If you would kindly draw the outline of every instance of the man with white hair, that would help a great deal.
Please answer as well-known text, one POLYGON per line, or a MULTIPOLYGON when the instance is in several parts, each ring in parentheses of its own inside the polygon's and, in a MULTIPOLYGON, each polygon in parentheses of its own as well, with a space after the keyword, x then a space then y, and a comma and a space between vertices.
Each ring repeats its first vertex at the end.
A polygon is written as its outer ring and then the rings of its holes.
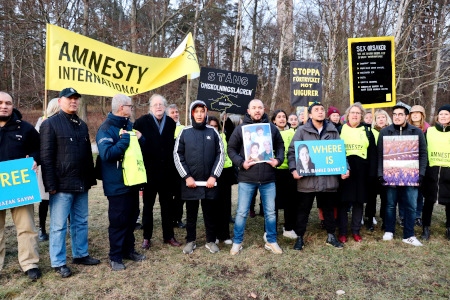
POLYGON ((142 152, 147 175, 147 184, 144 185, 143 198, 143 213, 142 217, 143 233, 143 238, 142 249, 150 249, 153 227, 153 207, 158 193, 161 210, 161 218, 163 233, 163 241, 171 246, 178 247, 182 245, 175 239, 172 223, 173 198, 171 192, 173 188, 173 171, 175 167, 172 154, 175 142, 174 137, 176 125, 175 121, 166 115, 165 110, 167 106, 167 102, 165 98, 158 94, 153 94, 149 101, 150 107, 150 112, 135 121, 134 128, 142 133, 145 138, 144 144, 142 148, 142 152))
MULTIPOLYGON (((135 261, 141 261, 145 259, 145 256, 140 254, 135 251, 135 242, 134 233, 135 221, 139 213, 139 191, 140 185, 128 186, 125 185, 122 170, 123 158, 130 145, 130 133, 133 125, 130 120, 133 105, 130 97, 122 94, 117 94, 112 99, 111 111, 98 130, 96 138, 100 157, 102 162, 101 165, 104 193, 108 200, 109 204, 108 211, 109 225, 108 229, 110 246, 109 259, 110 257, 110 265, 113 271, 125 270, 125 266, 122 260, 127 259, 135 261)), ((143 141, 142 134, 138 131, 134 131, 139 141, 143 141)))

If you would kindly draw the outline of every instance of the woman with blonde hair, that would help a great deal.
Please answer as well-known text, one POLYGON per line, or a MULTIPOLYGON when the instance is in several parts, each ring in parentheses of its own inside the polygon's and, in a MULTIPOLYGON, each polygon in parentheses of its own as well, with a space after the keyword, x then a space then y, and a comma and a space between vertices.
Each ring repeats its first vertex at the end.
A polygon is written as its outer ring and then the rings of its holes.
MULTIPOLYGON (((39 165, 38 174, 38 182, 40 194, 42 200, 39 205, 38 211, 39 217, 39 224, 40 228, 38 237, 40 242, 47 241, 49 238, 45 227, 49 204, 49 194, 45 190, 42 179, 41 167, 39 165)), ((54 98, 48 103, 46 111, 46 115, 39 118, 36 124, 35 129, 39 132, 41 124, 45 119, 50 117, 59 112, 60 109, 58 101, 59 98, 54 98)))
MULTIPOLYGON (((366 219, 364 223, 369 231, 373 231, 376 224, 377 223, 375 218, 376 212, 376 201, 378 193, 381 199, 380 210, 379 214, 382 220, 384 220, 385 209, 386 207, 386 194, 384 189, 378 180, 375 178, 371 184, 372 188, 369 195, 365 210, 365 215, 366 219)), ((377 109, 374 114, 372 124, 372 132, 374 136, 376 145, 378 143, 378 139, 379 133, 382 129, 392 124, 392 120, 386 111, 381 109, 377 109)), ((382 229, 384 229, 384 221, 383 222, 382 229)))

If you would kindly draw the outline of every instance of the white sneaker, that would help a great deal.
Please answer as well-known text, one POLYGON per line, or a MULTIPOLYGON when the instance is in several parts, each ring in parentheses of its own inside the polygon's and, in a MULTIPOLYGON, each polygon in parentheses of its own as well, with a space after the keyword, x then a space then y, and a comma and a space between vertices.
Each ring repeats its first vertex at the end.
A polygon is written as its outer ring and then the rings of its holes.
POLYGON ((263 239, 266 244, 267 242, 267 233, 265 232, 263 236, 263 239))
POLYGON ((234 243, 233 242, 232 247, 230 250, 230 254, 234 256, 235 255, 236 255, 243 249, 242 244, 238 244, 234 243))
POLYGON ((383 240, 385 241, 389 241, 393 239, 393 233, 391 232, 385 232, 383 236, 383 240))
POLYGON ((296 239, 297 237, 297 235, 294 230, 289 230, 291 231, 283 231, 283 236, 291 239, 296 239))
POLYGON ((265 249, 267 250, 271 250, 273 253, 278 254, 282 254, 283 252, 282 250, 277 243, 278 242, 273 242, 275 243, 266 243, 265 245, 265 249))
POLYGON ((209 243, 208 243, 204 246, 212 253, 216 253, 220 251, 220 250, 217 245, 216 243, 211 242, 209 243))
POLYGON ((413 245, 414 246, 423 246, 423 244, 418 240, 417 239, 415 236, 412 236, 412 237, 405 239, 402 240, 404 243, 413 245))
POLYGON ((373 217, 373 225, 377 225, 377 221, 375 217, 373 217))
POLYGON ((232 245, 233 243, 231 239, 226 239, 225 241, 224 239, 224 244, 228 245, 232 245))
POLYGON ((364 218, 362 218, 361 221, 361 225, 364 225, 364 218))

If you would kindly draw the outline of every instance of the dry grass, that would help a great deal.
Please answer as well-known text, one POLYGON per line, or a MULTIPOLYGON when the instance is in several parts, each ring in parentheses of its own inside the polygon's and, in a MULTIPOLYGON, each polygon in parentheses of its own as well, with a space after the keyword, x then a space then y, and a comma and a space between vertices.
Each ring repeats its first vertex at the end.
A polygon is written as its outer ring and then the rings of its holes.
MULTIPOLYGON (((75 275, 66 279, 61 278, 51 270, 48 253, 48 241, 40 244, 42 279, 32 283, 20 271, 17 261, 17 245, 14 228, 8 212, 6 233, 7 243, 5 266, 0 273, 0 299, 250 299, 254 297, 260 299, 450 299, 450 259, 450 242, 444 239, 445 216, 441 206, 436 206, 433 218, 432 239, 422 247, 413 247, 401 243, 401 228, 397 229, 395 242, 382 242, 382 232, 378 226, 373 233, 362 231, 363 243, 348 242, 342 251, 325 246, 325 232, 319 229, 316 209, 312 211, 306 238, 306 248, 300 252, 292 249, 293 241, 280 236, 278 240, 285 253, 281 255, 275 255, 263 249, 263 217, 249 218, 242 253, 234 257, 229 255, 229 246, 220 244, 221 252, 212 255, 203 247, 205 239, 202 220, 199 220, 197 248, 192 255, 184 255, 180 248, 173 248, 163 244, 159 215, 159 206, 155 206, 155 231, 152 248, 145 253, 149 259, 141 263, 126 262, 127 270, 113 273, 108 266, 107 203, 100 185, 90 191, 90 254, 102 260, 100 266, 88 267, 69 264, 75 275), (341 289, 345 291, 345 295, 337 296, 335 292, 341 289)), ((176 229, 176 238, 183 241, 185 234, 184 230, 176 229)), ((141 231, 136 231, 137 249, 142 240, 141 231)), ((420 234, 419 230, 416 226, 416 234, 420 234)), ((70 257, 70 246, 67 251, 70 257)))

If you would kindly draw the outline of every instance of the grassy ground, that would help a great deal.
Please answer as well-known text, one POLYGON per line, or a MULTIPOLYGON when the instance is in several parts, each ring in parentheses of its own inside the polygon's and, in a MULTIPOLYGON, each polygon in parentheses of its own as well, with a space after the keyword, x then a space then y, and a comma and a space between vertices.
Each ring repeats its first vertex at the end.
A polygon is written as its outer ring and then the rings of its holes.
MULTIPOLYGON (((152 248, 146 252, 147 260, 139 263, 126 261, 127 270, 113 273, 108 266, 107 203, 100 185, 90 191, 90 225, 89 238, 91 255, 102 260, 101 265, 90 267, 70 264, 70 247, 68 247, 68 264, 75 275, 66 279, 61 278, 49 267, 48 242, 40 243, 42 279, 32 282, 21 272, 17 262, 17 245, 14 227, 8 212, 6 228, 7 243, 5 265, 0 274, 0 299, 253 299, 450 299, 450 251, 449 242, 444 238, 445 226, 445 216, 441 206, 436 206, 433 218, 432 238, 421 247, 414 247, 401 243, 401 228, 398 228, 393 242, 382 242, 383 233, 378 226, 374 233, 362 230, 363 242, 358 244, 350 240, 341 251, 325 245, 326 233, 319 229, 316 208, 312 211, 306 237, 306 248, 300 252, 292 249, 293 241, 280 236, 278 242, 285 252, 281 255, 276 255, 264 250, 262 237, 263 233, 263 217, 248 218, 243 251, 238 256, 229 256, 229 246, 220 244, 221 252, 212 254, 204 248, 205 237, 201 218, 198 227, 197 248, 192 255, 184 255, 180 249, 163 244, 159 214, 159 206, 155 207, 155 229, 152 248), (345 290, 345 295, 337 296, 336 290, 345 290)), ((176 238, 184 240, 185 230, 175 229, 176 238)), ((136 231, 137 250, 142 240, 142 231, 136 231)), ((420 236, 421 230, 416 227, 416 234, 420 236)), ((236 189, 232 194, 236 200, 236 189)))

